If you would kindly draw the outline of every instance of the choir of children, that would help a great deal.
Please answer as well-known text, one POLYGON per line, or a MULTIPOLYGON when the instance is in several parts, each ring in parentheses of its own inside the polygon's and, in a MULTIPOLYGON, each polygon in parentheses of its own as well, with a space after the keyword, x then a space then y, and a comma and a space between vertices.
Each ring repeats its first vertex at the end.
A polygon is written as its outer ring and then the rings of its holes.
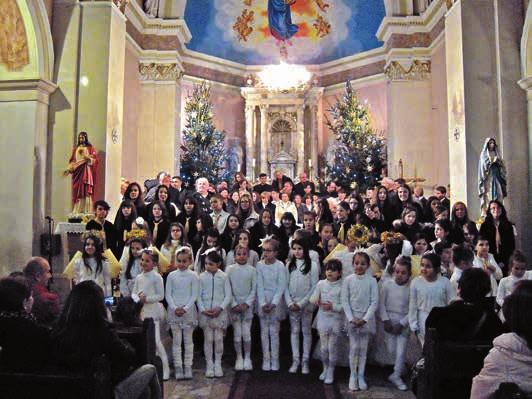
MULTIPOLYGON (((232 325, 236 357, 235 370, 252 370, 251 347, 251 326, 255 313, 260 324, 262 349, 262 371, 279 371, 279 337, 281 321, 288 318, 290 326, 292 364, 288 372, 308 374, 312 343, 312 322, 315 314, 323 369, 319 378, 326 384, 333 384, 340 337, 349 338, 349 390, 366 390, 365 370, 371 338, 376 333, 377 342, 390 356, 393 372, 388 379, 400 390, 408 389, 403 379, 407 343, 412 332, 423 346, 425 334, 425 321, 433 308, 448 305, 457 295, 457 284, 463 271, 472 267, 482 268, 491 278, 491 294, 500 306, 517 281, 532 278, 523 253, 516 251, 507 265, 510 275, 503 278, 503 266, 491 255, 488 238, 469 234, 472 227, 464 204, 460 202, 466 216, 452 222, 446 218, 449 212, 432 212, 444 203, 432 198, 424 212, 419 203, 405 197, 408 187, 402 185, 396 193, 381 186, 367 192, 373 198, 365 198, 355 193, 348 197, 342 191, 339 202, 328 190, 328 200, 307 201, 297 220, 289 192, 282 191, 278 204, 268 202, 269 192, 263 191, 254 209, 251 195, 240 192, 240 200, 230 212, 223 197, 217 194, 211 199, 212 213, 200 212, 196 197, 188 196, 178 206, 168 200, 168 190, 159 190, 160 195, 147 207, 148 222, 137 217, 129 229, 143 231, 127 239, 131 232, 123 231, 120 288, 122 296, 130 296, 143 304, 143 317, 155 318, 157 351, 163 361, 164 377, 169 378, 168 361, 160 340, 160 323, 166 316, 161 300, 165 297, 167 317, 173 335, 173 360, 176 379, 192 379, 193 343, 192 334, 197 325, 203 330, 207 377, 222 377, 223 337, 228 326, 232 325), (159 253, 171 264, 160 276, 157 269, 159 253), (331 213, 330 205, 336 205, 336 212, 331 213)), ((102 253, 102 242, 92 235, 85 240, 82 257, 75 264, 74 281, 94 280, 110 295, 109 267, 102 253)), ((126 198, 128 207, 122 207, 118 216, 137 215, 133 199, 126 198)))

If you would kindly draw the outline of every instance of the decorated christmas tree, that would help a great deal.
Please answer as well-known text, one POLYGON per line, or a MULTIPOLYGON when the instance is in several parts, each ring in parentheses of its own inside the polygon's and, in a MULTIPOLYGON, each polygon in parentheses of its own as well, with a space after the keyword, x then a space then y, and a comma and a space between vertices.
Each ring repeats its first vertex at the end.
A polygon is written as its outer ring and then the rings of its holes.
POLYGON ((185 108, 186 123, 183 132, 181 152, 181 175, 186 186, 193 185, 196 179, 200 177, 205 177, 212 183, 216 184, 221 180, 226 178, 225 173, 225 163, 226 153, 224 139, 225 141, 225 132, 217 131, 213 123, 212 109, 213 107, 210 100, 210 88, 205 82, 198 85, 194 85, 192 92, 187 98, 185 108))
POLYGON ((327 180, 335 182, 346 189, 351 190, 357 188, 362 191, 366 188, 377 184, 382 170, 386 163, 386 151, 384 140, 378 136, 371 126, 371 116, 366 106, 361 105, 348 80, 345 93, 342 99, 338 99, 335 105, 329 109, 332 119, 326 118, 327 125, 334 134, 336 139, 336 150, 334 154, 334 160, 328 164, 326 170, 327 180))

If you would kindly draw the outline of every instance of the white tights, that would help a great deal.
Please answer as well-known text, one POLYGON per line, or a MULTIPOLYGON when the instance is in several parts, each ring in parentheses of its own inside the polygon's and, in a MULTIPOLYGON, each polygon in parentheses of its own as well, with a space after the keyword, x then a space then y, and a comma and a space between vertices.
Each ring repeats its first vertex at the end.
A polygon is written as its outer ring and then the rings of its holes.
POLYGON ((369 333, 361 333, 355 330, 351 329, 349 331, 349 338, 350 346, 349 357, 350 369, 352 374, 364 375, 366 362, 368 345, 369 341, 369 333))
POLYGON ((303 310, 296 315, 292 314, 290 316, 291 338, 291 346, 294 361, 299 361, 300 357, 300 332, 303 336, 303 355, 302 360, 307 361, 309 360, 312 341, 311 325, 312 321, 312 313, 303 310))
POLYGON ((188 327, 172 326, 173 341, 173 345, 172 347, 173 351, 174 365, 176 368, 180 368, 184 365, 186 367, 191 367, 193 362, 193 353, 194 349, 193 340, 193 333, 194 327, 188 327), (182 361, 182 342, 184 346, 184 358, 182 361))
POLYGON ((233 321, 234 341, 234 346, 236 351, 237 357, 242 357, 242 342, 244 348, 245 356, 248 357, 250 356, 251 348, 251 320, 237 320, 233 321))
POLYGON ((333 333, 327 333, 323 332, 325 333, 320 333, 320 341, 322 361, 325 366, 335 367, 337 359, 337 347, 338 335, 333 333))
POLYGON ((404 370, 406 351, 408 341, 408 337, 401 334, 401 335, 396 336, 395 345, 396 353, 394 367, 394 372, 397 376, 401 376, 404 370))
POLYGON ((278 359, 279 355, 279 340, 280 322, 276 320, 272 320, 265 318, 260 318, 262 351, 264 359, 278 359))
POLYGON ((204 351, 207 364, 208 365, 213 363, 213 342, 214 344, 214 363, 221 363, 223 352, 223 330, 219 328, 214 329, 210 327, 204 327, 204 351))

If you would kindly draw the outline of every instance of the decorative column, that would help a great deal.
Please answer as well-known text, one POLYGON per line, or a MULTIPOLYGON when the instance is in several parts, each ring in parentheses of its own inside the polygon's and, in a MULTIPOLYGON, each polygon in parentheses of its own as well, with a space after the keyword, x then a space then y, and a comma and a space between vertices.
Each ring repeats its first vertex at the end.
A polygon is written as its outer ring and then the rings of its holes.
POLYGON ((303 104, 299 105, 296 112, 297 118, 296 124, 297 134, 296 144, 297 150, 297 166, 296 175, 300 174, 300 173, 304 172, 305 168, 304 133, 304 105, 303 104))
POLYGON ((260 172, 268 173, 268 152, 269 132, 267 132, 268 120, 268 112, 269 106, 266 104, 261 104, 260 107, 261 116, 260 139, 260 172))
POLYGON ((139 181, 155 176, 161 170, 172 172, 176 167, 177 144, 180 140, 179 127, 177 123, 176 112, 179 113, 178 103, 179 92, 177 82, 181 77, 181 71, 176 63, 140 63, 139 67, 140 81, 141 79, 140 98, 139 127, 137 134, 138 150, 137 156, 138 176, 139 181))
POLYGON ((254 148, 253 138, 254 134, 253 130, 254 122, 254 106, 247 105, 245 109, 245 126, 246 130, 245 134, 246 140, 246 174, 251 177, 251 171, 253 166, 252 164, 253 160, 254 148))

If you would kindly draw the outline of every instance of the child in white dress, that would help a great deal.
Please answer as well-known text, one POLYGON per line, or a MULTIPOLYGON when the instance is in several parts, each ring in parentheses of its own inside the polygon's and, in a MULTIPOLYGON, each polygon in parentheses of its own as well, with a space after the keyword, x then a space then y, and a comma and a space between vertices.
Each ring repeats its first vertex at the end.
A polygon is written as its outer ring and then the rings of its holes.
MULTIPOLYGON (((499 283, 496 300, 497 304, 502 307, 505 298, 512 293, 516 283, 521 280, 532 280, 532 271, 527 271, 527 258, 520 250, 516 250, 509 259, 509 263, 511 272, 509 276, 502 278, 499 283)), ((502 317, 502 312, 499 313, 502 317)))
POLYGON ((173 340, 173 354, 175 374, 176 379, 191 379, 194 347, 193 342, 193 332, 198 323, 198 316, 196 308, 196 303, 199 291, 199 279, 196 273, 189 269, 193 259, 192 249, 186 245, 177 249, 174 259, 177 269, 169 274, 166 283, 166 292, 165 297, 168 304, 168 320, 172 330, 173 340), (182 342, 184 347, 184 359, 182 359, 182 342))
POLYGON ((356 252, 353 258, 353 263, 354 273, 346 278, 343 284, 342 291, 342 303, 348 325, 348 330, 350 345, 349 357, 350 369, 349 389, 353 391, 359 389, 367 391, 368 387, 364 377, 369 339, 370 335, 375 333, 375 313, 378 307, 378 288, 376 280, 366 272, 370 265, 370 258, 365 252, 356 252))
POLYGON ((205 270, 199 277, 200 292, 198 297, 199 323, 204 332, 204 349, 206 361, 205 377, 223 377, 223 372, 221 364, 223 352, 223 336, 228 324, 227 308, 231 301, 232 297, 231 286, 226 274, 220 269, 223 264, 223 257, 214 249, 206 252, 205 263, 205 270), (213 344, 214 346, 214 362, 213 359, 213 344))
POLYGON ((278 251, 279 245, 278 241, 271 239, 264 239, 262 247, 262 260, 257 263, 257 285, 258 315, 260 320, 262 349, 263 357, 262 370, 267 371, 271 370, 275 371, 279 371, 279 339, 280 321, 284 319, 286 315, 282 300, 287 284, 287 273, 285 265, 276 258, 278 251))
POLYGON ((395 354, 394 370, 388 379, 400 390, 404 391, 408 388, 401 378, 405 368, 406 349, 410 332, 408 325, 409 298, 410 292, 409 280, 411 276, 411 262, 409 257, 403 256, 399 256, 395 261, 393 273, 393 279, 386 280, 381 286, 380 292, 379 315, 379 319, 383 322, 384 328, 384 342, 389 353, 395 354))
POLYGON ((293 362, 289 370, 290 373, 296 373, 301 363, 301 370, 303 374, 309 374, 309 362, 312 339, 311 327, 314 305, 309 300, 319 280, 319 265, 315 262, 311 261, 307 244, 303 241, 294 239, 291 244, 292 254, 291 260, 287 263, 288 273, 288 282, 284 296, 288 309, 291 333, 291 343, 293 362), (303 355, 300 361, 300 332, 303 336, 303 355))
POLYGON ((129 247, 128 252, 128 256, 123 256, 120 261, 122 267, 120 275, 120 292, 123 297, 131 296, 132 289, 136 278, 142 271, 140 264, 142 250, 148 246, 142 238, 134 238, 128 241, 127 246, 129 247))
POLYGON ((141 257, 141 267, 143 272, 136 277, 132 292, 132 297, 135 301, 143 304, 141 315, 142 319, 150 317, 153 319, 155 326, 155 335, 157 355, 161 358, 163 369, 163 380, 169 380, 169 365, 166 352, 161 340, 160 329, 160 322, 165 320, 165 310, 161 302, 164 298, 164 286, 163 279, 157 271, 158 261, 158 255, 155 251, 148 249, 143 249, 141 257))
POLYGON ((75 284, 88 280, 94 280, 102 289, 106 297, 112 295, 111 280, 109 265, 103 253, 103 243, 97 236, 90 234, 84 238, 83 250, 81 258, 76 261, 74 265, 74 275, 73 277, 75 284))
POLYGON ((336 259, 330 259, 325 266, 325 279, 319 281, 314 292, 309 301, 319 307, 317 318, 317 327, 320 337, 321 355, 323 366, 323 371, 319 378, 326 384, 332 384, 334 381, 334 373, 337 357, 337 346, 338 338, 341 333, 344 323, 344 319, 343 308, 341 299, 342 281, 342 263, 336 259))
POLYGON ((236 353, 235 371, 243 370, 252 371, 251 352, 251 324, 253 316, 253 307, 256 295, 256 269, 249 263, 249 254, 250 250, 247 246, 237 245, 234 250, 236 263, 229 266, 226 272, 231 285, 232 295, 230 318, 233 326, 234 340, 234 345, 236 353), (242 344, 244 349, 244 358, 242 355, 242 344))
POLYGON ((425 323, 428 316, 433 307, 440 307, 447 306, 454 297, 455 292, 448 278, 441 276, 440 271, 440 258, 435 253, 427 253, 422 256, 421 261, 420 275, 411 282, 410 287, 409 310, 408 317, 410 328, 417 336, 422 346, 424 345, 425 331, 425 323))

